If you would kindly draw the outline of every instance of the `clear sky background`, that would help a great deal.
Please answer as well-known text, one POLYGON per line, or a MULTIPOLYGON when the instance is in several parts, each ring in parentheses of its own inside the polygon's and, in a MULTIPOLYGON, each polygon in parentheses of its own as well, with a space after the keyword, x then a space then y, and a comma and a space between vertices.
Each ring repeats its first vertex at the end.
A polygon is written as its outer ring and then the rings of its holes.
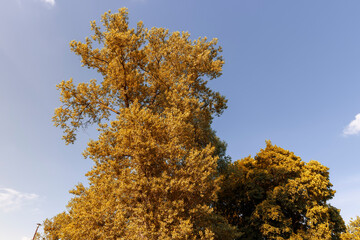
POLYGON ((228 143, 228 154, 235 160, 255 154, 265 146, 265 140, 269 138, 274 144, 293 151, 305 161, 313 159, 330 168, 330 178, 337 193, 331 203, 338 208, 346 221, 360 214, 360 114, 360 83, 360 1, 354 0, 343 1, 321 0, 314 1, 258 0, 211 1, 206 0, 70 0, 0 0, 0 193, 0 240, 29 240, 36 229, 36 224, 65 210, 65 206, 71 196, 67 192, 79 182, 86 182, 84 175, 91 167, 91 161, 83 158, 81 154, 89 137, 97 137, 91 129, 81 132, 79 140, 73 145, 67 147, 61 139, 62 131, 53 127, 51 120, 54 109, 60 105, 56 84, 71 77, 77 82, 87 81, 98 76, 95 72, 81 67, 80 59, 69 51, 69 41, 82 40, 91 34, 89 22, 98 19, 106 11, 125 7, 129 9, 130 22, 133 27, 141 19, 147 27, 163 27, 175 31, 189 31, 193 39, 203 36, 218 38, 226 61, 221 78, 211 82, 211 86, 229 98, 229 107, 222 116, 214 121, 214 127, 220 137, 228 143))

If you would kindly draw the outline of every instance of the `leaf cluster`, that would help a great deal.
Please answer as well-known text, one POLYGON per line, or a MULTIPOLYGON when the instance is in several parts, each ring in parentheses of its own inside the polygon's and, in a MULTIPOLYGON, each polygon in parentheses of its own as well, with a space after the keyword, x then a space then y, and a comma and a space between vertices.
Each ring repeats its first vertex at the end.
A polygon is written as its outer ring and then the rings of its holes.
POLYGON ((360 240, 360 218, 358 215, 355 219, 351 219, 347 226, 346 227, 346 232, 341 235, 341 240, 360 240))

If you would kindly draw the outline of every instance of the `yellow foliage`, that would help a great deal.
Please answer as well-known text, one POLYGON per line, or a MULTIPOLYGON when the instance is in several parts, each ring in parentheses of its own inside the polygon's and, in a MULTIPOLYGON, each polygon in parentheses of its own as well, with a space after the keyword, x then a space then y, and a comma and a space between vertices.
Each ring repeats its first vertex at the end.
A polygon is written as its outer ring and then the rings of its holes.
POLYGON ((344 233, 341 235, 341 239, 344 240, 360 240, 360 217, 358 216, 357 215, 356 219, 351 219, 349 223, 346 227, 346 233, 344 233))
POLYGON ((99 139, 90 141, 84 155, 94 161, 94 168, 87 173, 89 181, 89 188, 79 184, 71 193, 75 195, 68 205, 68 211, 45 221, 45 231, 49 239, 122 239, 126 240, 137 239, 169 240, 174 239, 233 239, 236 235, 235 228, 228 225, 225 219, 213 212, 211 205, 215 200, 219 185, 216 168, 218 159, 215 147, 222 145, 211 128, 213 116, 221 114, 226 107, 225 98, 207 87, 207 81, 220 76, 223 63, 220 47, 216 47, 217 39, 209 41, 203 37, 192 42, 188 33, 170 32, 166 29, 158 28, 146 29, 140 21, 135 29, 129 28, 127 9, 120 9, 118 14, 107 12, 102 16, 103 30, 94 22, 90 22, 94 35, 82 42, 72 41, 70 45, 73 52, 81 57, 83 66, 97 70, 103 77, 102 81, 92 80, 88 83, 74 84, 72 79, 62 82, 57 86, 60 91, 62 105, 56 109, 53 119, 55 125, 64 129, 64 139, 67 145, 76 141, 76 131, 91 124, 98 124, 99 139))

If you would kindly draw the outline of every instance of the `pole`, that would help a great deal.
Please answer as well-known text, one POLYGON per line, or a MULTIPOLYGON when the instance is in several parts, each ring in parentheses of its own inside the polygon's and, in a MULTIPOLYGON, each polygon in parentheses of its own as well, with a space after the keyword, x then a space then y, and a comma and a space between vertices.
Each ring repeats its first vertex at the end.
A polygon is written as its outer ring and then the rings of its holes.
POLYGON ((37 227, 34 235, 32 240, 36 240, 35 239, 39 226, 42 224, 38 223, 37 222, 37 227))

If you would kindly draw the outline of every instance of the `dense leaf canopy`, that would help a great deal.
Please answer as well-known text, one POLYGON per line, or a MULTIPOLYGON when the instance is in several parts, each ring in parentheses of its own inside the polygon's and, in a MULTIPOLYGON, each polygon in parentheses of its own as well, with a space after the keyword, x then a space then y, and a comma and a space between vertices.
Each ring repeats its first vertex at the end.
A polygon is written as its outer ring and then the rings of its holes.
POLYGON ((230 166, 219 195, 219 200, 216 205, 217 211, 227 218, 230 223, 237 226, 243 234, 239 239, 339 239, 339 235, 344 229, 344 223, 337 209, 327 203, 334 195, 329 178, 328 168, 315 161, 306 163, 289 151, 273 145, 268 140, 266 148, 262 150, 253 158, 249 157, 235 162, 230 166))

